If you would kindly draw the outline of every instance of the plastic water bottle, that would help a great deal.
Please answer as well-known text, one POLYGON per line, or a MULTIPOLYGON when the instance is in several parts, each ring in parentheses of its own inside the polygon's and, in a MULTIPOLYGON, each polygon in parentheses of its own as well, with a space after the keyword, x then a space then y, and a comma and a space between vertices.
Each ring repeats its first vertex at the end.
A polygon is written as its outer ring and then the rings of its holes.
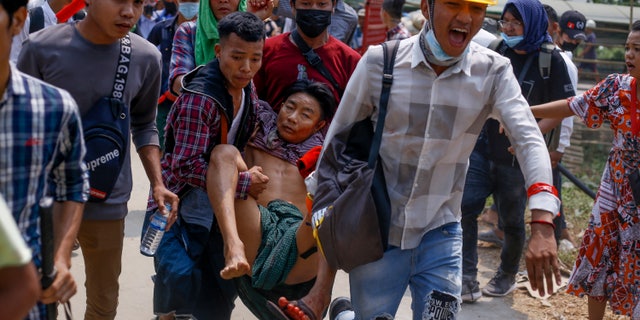
MULTIPOLYGON (((161 240, 164 234, 167 223, 167 216, 163 214, 159 208, 154 214, 150 223, 145 233, 141 243, 140 250, 141 253, 147 256, 154 256, 161 240)), ((165 203, 165 207, 168 213, 171 211, 171 205, 165 203)))

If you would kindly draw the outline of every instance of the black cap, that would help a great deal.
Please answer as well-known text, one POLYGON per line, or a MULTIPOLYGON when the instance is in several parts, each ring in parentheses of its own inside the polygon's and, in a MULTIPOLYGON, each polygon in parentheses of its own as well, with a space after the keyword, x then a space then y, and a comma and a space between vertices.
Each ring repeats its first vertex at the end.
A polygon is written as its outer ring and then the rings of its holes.
POLYGON ((571 39, 586 40, 586 35, 584 31, 586 24, 586 20, 585 16, 581 13, 575 10, 571 10, 563 13, 559 21, 562 32, 568 34, 571 39))

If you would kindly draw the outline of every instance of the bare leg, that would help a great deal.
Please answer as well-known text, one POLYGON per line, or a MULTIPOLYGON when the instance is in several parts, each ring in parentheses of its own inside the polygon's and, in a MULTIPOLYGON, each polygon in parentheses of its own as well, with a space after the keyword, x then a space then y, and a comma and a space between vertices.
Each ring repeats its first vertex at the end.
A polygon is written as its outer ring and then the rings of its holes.
POLYGON ((597 300, 590 297, 588 297, 588 308, 589 320, 599 320, 603 319, 605 311, 606 305, 606 301, 601 302, 597 300))
POLYGON ((238 180, 238 172, 248 170, 239 152, 233 145, 216 145, 211 154, 206 179, 208 197, 212 207, 224 241, 225 268, 219 273, 223 279, 229 279, 247 274, 251 275, 251 267, 246 257, 244 244, 240 238, 238 231, 234 206, 235 202, 235 193, 238 180))
POLYGON ((282 310, 292 318, 298 320, 306 320, 312 318, 319 319, 323 313, 328 307, 331 301, 331 294, 336 274, 336 270, 330 268, 325 259, 319 254, 318 263, 318 273, 316 282, 308 294, 301 299, 304 303, 313 313, 313 315, 307 314, 300 314, 300 310, 297 306, 299 301, 287 301, 286 299, 280 298, 279 304, 282 310))
POLYGON ((322 254, 319 251, 305 258, 300 257, 301 254, 318 245, 313 235, 313 229, 311 225, 311 215, 307 213, 304 219, 298 228, 296 235, 296 242, 299 255, 297 258, 296 262, 290 272, 285 281, 286 284, 295 284, 305 282, 315 278, 317 274, 318 256, 322 254))

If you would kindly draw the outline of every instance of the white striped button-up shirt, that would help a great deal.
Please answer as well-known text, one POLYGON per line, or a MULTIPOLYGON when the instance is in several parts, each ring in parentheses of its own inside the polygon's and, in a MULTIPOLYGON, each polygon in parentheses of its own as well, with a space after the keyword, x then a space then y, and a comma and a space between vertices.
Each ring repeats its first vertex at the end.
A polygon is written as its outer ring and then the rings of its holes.
MULTIPOLYGON (((420 34, 400 42, 394 66, 394 80, 391 91, 380 152, 392 207, 389 244, 405 249, 416 248, 423 235, 432 229, 461 219, 461 202, 469 156, 485 120, 493 116, 504 125, 506 133, 510 136, 525 178, 527 188, 534 183, 540 182, 552 185, 552 176, 548 152, 539 129, 526 101, 520 94, 520 88, 507 59, 473 42, 463 59, 439 75, 430 67, 419 44, 420 34)), ((365 53, 351 77, 326 138, 325 144, 339 131, 353 122, 369 117, 376 123, 380 95, 383 63, 381 46, 373 46, 365 53)), ((558 212, 559 200, 549 193, 543 192, 529 198, 529 208, 558 212)))

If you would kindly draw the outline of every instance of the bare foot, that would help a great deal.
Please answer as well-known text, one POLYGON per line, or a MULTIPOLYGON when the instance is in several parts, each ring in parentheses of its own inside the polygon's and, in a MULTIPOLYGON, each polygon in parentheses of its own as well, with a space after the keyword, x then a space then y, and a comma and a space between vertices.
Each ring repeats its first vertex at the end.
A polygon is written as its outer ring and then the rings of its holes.
POLYGON ((220 275, 222 278, 227 280, 245 275, 251 275, 251 267, 247 260, 245 255, 243 246, 238 247, 232 248, 231 247, 227 248, 225 255, 225 268, 220 271, 220 275))

